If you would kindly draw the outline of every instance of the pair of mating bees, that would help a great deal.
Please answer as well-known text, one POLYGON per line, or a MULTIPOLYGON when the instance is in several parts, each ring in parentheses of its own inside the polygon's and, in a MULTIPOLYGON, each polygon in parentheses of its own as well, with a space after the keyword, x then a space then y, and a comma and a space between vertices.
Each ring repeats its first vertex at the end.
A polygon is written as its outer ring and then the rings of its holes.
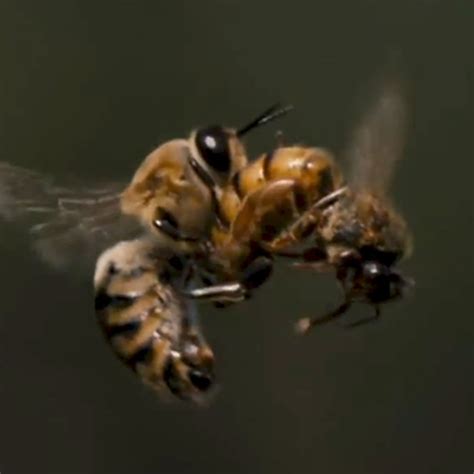
POLYGON ((198 129, 187 139, 172 140, 163 144, 146 157, 128 185, 73 189, 56 186, 43 175, 4 163, 0 165, 0 211, 5 219, 38 218, 31 230, 37 249, 45 260, 58 266, 66 265, 75 256, 82 260, 100 248, 107 248, 97 260, 94 278, 95 306, 98 322, 118 357, 138 374, 145 383, 160 391, 168 391, 183 399, 200 400, 211 388, 215 378, 213 353, 199 328, 194 300, 208 300, 221 307, 246 299, 270 277, 274 260, 279 257, 292 259, 294 266, 334 272, 343 289, 344 299, 336 309, 322 316, 299 320, 297 327, 302 332, 343 315, 354 301, 364 301, 374 308, 368 320, 378 318, 381 303, 400 297, 409 282, 394 268, 410 247, 409 234, 404 220, 389 203, 387 191, 393 165, 401 153, 403 114, 403 102, 398 86, 391 84, 384 87, 355 132, 349 155, 351 169, 345 178, 331 155, 323 149, 277 143, 274 149, 249 162, 242 139, 248 132, 286 113, 288 109, 274 106, 240 129, 212 126, 198 129))

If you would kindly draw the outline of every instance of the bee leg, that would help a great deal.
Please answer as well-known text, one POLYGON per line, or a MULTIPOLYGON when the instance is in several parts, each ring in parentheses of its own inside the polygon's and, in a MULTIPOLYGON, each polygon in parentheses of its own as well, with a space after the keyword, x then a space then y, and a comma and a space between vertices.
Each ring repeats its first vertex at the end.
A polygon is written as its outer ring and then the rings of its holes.
POLYGON ((292 264, 291 266, 295 268, 302 269, 307 269, 320 273, 327 273, 333 270, 333 268, 329 263, 322 261, 320 262, 297 262, 292 264))
POLYGON ((326 252, 317 247, 313 247, 302 252, 301 257, 302 261, 293 263, 291 267, 297 268, 314 270, 320 272, 326 272, 330 271, 334 268, 327 260, 328 257, 326 252))
POLYGON ((179 225, 177 221, 173 215, 166 210, 162 208, 159 209, 160 216, 153 221, 154 226, 159 230, 175 241, 190 242, 196 242, 199 240, 193 237, 183 234, 179 229, 179 225))
POLYGON ((348 192, 348 187, 341 187, 318 200, 314 204, 301 214, 299 218, 270 242, 266 243, 266 247, 272 254, 284 256, 287 248, 306 239, 311 235, 314 234, 315 228, 322 212, 335 203, 348 192))
POLYGON ((288 249, 305 240, 314 231, 317 220, 314 216, 304 212, 303 217, 298 218, 291 226, 284 230, 272 240, 263 244, 267 251, 275 255, 292 258, 299 257, 303 258, 305 252, 295 252, 288 249))
POLYGON ((187 297, 194 299, 214 301, 218 307, 226 306, 227 304, 239 302, 250 297, 250 291, 262 285, 271 275, 273 268, 273 262, 269 257, 261 256, 252 261, 244 270, 242 273, 240 281, 230 282, 214 285, 210 285, 203 287, 190 290, 184 293, 187 297))
POLYGON ((252 290, 259 287, 271 276, 273 269, 273 260, 270 258, 265 256, 261 256, 256 258, 246 267, 242 273, 240 280, 245 288, 252 290))
POLYGON ((343 196, 348 193, 348 187, 344 186, 335 190, 323 197, 314 204, 310 209, 310 211, 319 210, 323 210, 335 203, 343 196))
POLYGON ((381 312, 379 304, 374 306, 375 310, 374 313, 371 315, 360 319, 351 323, 345 324, 344 324, 343 328, 352 328, 360 326, 368 323, 373 321, 377 321, 380 318, 381 312))
POLYGON ((295 250, 296 251, 287 250, 277 250, 273 251, 271 250, 271 246, 266 245, 262 245, 262 247, 273 255, 280 257, 292 259, 298 259, 303 257, 303 253, 304 252, 295 250))
POLYGON ((338 307, 334 310, 320 317, 310 318, 303 318, 297 321, 296 327, 296 331, 301 334, 305 334, 309 332, 309 330, 315 326, 321 325, 332 320, 341 316, 351 307, 352 301, 347 299, 338 307))
POLYGON ((185 296, 192 299, 214 301, 221 303, 228 302, 230 303, 239 302, 247 298, 247 290, 243 284, 239 282, 230 282, 225 284, 214 285, 198 288, 184 292, 185 296))

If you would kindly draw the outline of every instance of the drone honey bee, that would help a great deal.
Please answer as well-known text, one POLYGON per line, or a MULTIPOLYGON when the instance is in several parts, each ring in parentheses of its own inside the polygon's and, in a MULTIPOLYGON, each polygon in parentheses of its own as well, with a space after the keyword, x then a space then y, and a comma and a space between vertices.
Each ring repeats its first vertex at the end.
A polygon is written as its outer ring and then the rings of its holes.
MULTIPOLYGON (((214 383, 214 357, 198 326, 193 303, 187 299, 184 292, 194 284, 194 259, 201 254, 201 244, 208 236, 222 188, 238 170, 247 164, 247 157, 241 138, 250 131, 286 113, 289 109, 275 105, 238 130, 221 126, 204 127, 192 132, 189 139, 172 140, 163 144, 147 156, 127 185, 113 184, 86 188, 57 186, 50 178, 39 173, 0 162, 0 217, 10 221, 33 220, 31 231, 36 249, 43 260, 59 268, 70 266, 75 270, 105 249, 97 260, 94 281, 96 315, 105 335, 117 355, 140 376, 145 383, 160 391, 165 387, 180 399, 198 400, 214 383)), ((210 297, 236 293, 236 286, 231 283, 208 288, 210 297)))
MULTIPOLYGON (((344 301, 338 308, 321 317, 301 319, 296 326, 300 332, 343 315, 355 301, 363 301, 375 307, 374 314, 351 325, 355 326, 379 317, 381 304, 402 296, 405 290, 412 282, 393 268, 401 259, 410 253, 411 238, 406 222, 390 203, 387 192, 394 165, 401 155, 404 118, 404 105, 399 84, 392 82, 385 84, 376 100, 356 130, 349 154, 351 169, 346 183, 341 172, 330 155, 318 149, 302 147, 281 147, 240 170, 224 190, 221 202, 221 217, 212 230, 210 264, 215 266, 211 272, 220 281, 238 280, 248 295, 268 277, 274 257, 283 256, 298 260, 293 266, 321 271, 334 271, 344 291, 344 301), (304 248, 295 250, 295 245, 304 248)), ((207 297, 206 289, 192 291, 193 298, 207 297)))

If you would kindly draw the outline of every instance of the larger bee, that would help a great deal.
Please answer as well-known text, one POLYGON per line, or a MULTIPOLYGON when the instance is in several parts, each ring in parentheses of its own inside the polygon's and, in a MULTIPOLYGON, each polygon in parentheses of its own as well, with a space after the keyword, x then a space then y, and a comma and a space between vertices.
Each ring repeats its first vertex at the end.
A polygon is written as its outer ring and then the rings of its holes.
MULTIPOLYGON (((215 277, 224 281, 239 280, 245 290, 251 290, 262 283, 269 274, 274 256, 285 256, 301 261, 296 266, 323 271, 334 271, 344 291, 344 301, 339 307, 323 316, 299 321, 298 329, 303 332, 314 326, 345 314, 354 301, 365 301, 375 308, 374 314, 365 320, 379 317, 381 304, 401 296, 409 282, 393 267, 409 252, 411 239, 405 221, 391 204, 387 196, 387 191, 394 164, 401 155, 404 118, 404 105, 399 86, 394 82, 386 84, 355 132, 349 155, 351 166, 346 185, 336 164, 328 154, 318 149, 302 147, 282 147, 240 170, 225 189, 221 201, 221 218, 212 231, 212 254, 209 260, 215 277), (295 250, 295 245, 304 248, 295 250)), ((206 289, 193 291, 194 298, 207 297, 206 289)))
MULTIPOLYGON (((214 378, 214 358, 198 327, 194 307, 182 294, 194 284, 194 261, 201 252, 201 241, 208 239, 221 189, 239 169, 248 162, 241 139, 247 132, 284 114, 287 110, 274 106, 238 130, 219 126, 206 127, 193 132, 188 140, 179 139, 166 142, 145 158, 128 185, 110 185, 91 189, 58 187, 48 178, 41 174, 0 162, 0 215, 9 221, 34 217, 35 223, 31 230, 35 238, 35 246, 44 260, 58 267, 85 262, 96 256, 99 249, 107 248, 97 261, 94 281, 96 310, 98 321, 116 354, 148 384, 159 390, 165 387, 181 398, 195 400, 212 386, 214 378), (124 236, 136 238, 123 241, 124 236)), ((210 289, 210 294, 233 291, 234 285, 228 284, 223 287, 218 285, 210 289)))
POLYGON ((214 276, 219 275, 219 279, 241 281, 249 290, 259 286, 269 277, 272 268, 273 256, 285 254, 285 247, 279 244, 282 233, 314 204, 336 199, 342 186, 342 176, 340 171, 329 152, 323 149, 300 146, 278 147, 272 152, 263 154, 255 161, 234 174, 230 183, 224 188, 219 204, 218 217, 211 233, 211 251, 208 263, 214 276))

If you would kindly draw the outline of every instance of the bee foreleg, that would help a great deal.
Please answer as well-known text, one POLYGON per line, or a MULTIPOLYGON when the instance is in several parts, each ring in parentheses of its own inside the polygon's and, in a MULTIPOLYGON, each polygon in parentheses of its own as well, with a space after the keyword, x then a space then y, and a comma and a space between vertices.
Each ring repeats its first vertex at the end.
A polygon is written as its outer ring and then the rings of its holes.
POLYGON ((156 226, 155 227, 172 239, 176 241, 187 242, 196 242, 199 240, 197 238, 187 235, 186 235, 180 231, 178 222, 173 215, 164 209, 161 208, 159 209, 161 216, 152 223, 156 226))
MULTIPOLYGON (((320 217, 321 212, 323 212, 348 192, 348 187, 341 187, 315 202, 309 209, 302 213, 298 219, 288 228, 282 232, 270 242, 266 244, 267 249, 273 254, 278 255, 285 256, 287 248, 306 239, 310 235, 314 233, 314 229, 320 217)), ((302 255, 305 260, 307 259, 302 255)))
POLYGON ((301 334, 306 334, 312 327, 323 324, 341 316, 351 307, 352 301, 346 299, 339 307, 323 316, 319 317, 309 318, 303 318, 297 321, 296 327, 296 331, 301 334))
POLYGON ((351 323, 345 324, 342 326, 345 328, 352 328, 360 326, 379 319, 381 314, 380 306, 379 305, 375 305, 374 307, 375 309, 374 313, 371 315, 360 319, 351 323))
POLYGON ((300 258, 302 261, 292 263, 291 266, 298 269, 306 269, 322 273, 326 273, 334 270, 333 265, 328 262, 326 252, 318 247, 314 247, 303 251, 287 252, 278 253, 279 256, 295 259, 300 258))
POLYGON ((343 187, 339 188, 323 197, 319 200, 311 207, 310 211, 318 210, 322 210, 330 206, 336 202, 344 195, 348 192, 347 185, 343 187))

